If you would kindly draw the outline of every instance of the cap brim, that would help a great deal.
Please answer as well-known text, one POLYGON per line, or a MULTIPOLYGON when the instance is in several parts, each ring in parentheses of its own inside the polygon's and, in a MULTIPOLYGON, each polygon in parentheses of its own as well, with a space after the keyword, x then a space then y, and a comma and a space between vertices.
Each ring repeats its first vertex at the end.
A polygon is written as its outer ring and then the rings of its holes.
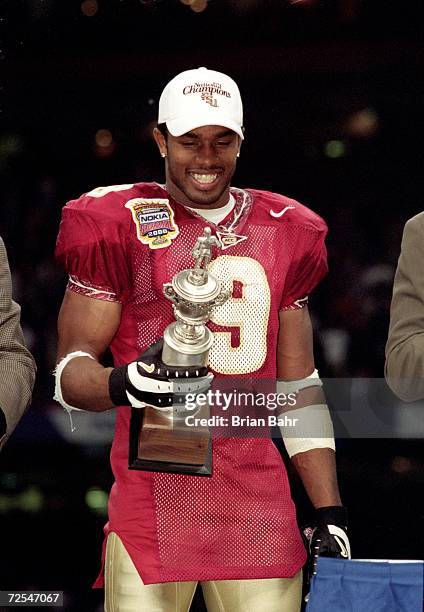
POLYGON ((215 125, 227 128, 238 134, 243 141, 244 137, 242 127, 236 122, 229 119, 220 117, 218 122, 216 116, 211 116, 210 118, 203 116, 197 118, 193 116, 178 118, 166 121, 167 128, 171 135, 177 137, 182 135, 192 130, 209 125, 215 125))

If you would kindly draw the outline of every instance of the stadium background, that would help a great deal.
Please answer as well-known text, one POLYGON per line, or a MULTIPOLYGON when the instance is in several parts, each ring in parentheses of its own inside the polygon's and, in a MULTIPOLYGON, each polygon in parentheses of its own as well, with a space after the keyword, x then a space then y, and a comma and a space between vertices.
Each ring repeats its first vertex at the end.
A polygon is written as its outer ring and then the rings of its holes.
MULTIPOLYGON (((55 322, 66 282, 62 272, 54 263, 53 250, 62 206, 67 200, 96 186, 163 178, 162 163, 150 138, 162 86, 178 71, 202 65, 229 73, 239 84, 244 99, 246 138, 234 184, 278 191, 306 203, 328 221, 330 231, 328 240, 330 273, 311 301, 315 329, 317 365, 324 376, 382 377, 392 283, 404 221, 422 210, 423 178, 422 157, 424 92, 423 7, 421 1, 395 2, 379 0, 243 0, 164 0, 160 2, 133 0, 12 0, 3 2, 0 14, 1 43, 0 232, 6 242, 13 274, 15 298, 22 304, 24 329, 39 368, 33 404, 1 456, 0 477, 1 560, 0 583, 1 589, 64 589, 67 610, 100 611, 102 593, 89 591, 97 572, 106 499, 111 480, 108 458, 113 414, 87 419, 71 434, 67 418, 52 401, 56 337, 55 322)), ((349 508, 354 557, 422 558, 423 545, 422 487, 424 476, 422 440, 341 440, 337 446, 342 497, 349 508)), ((292 484, 303 516, 308 514, 307 504, 295 477, 292 484)), ((203 610, 200 595, 193 609, 203 610)))

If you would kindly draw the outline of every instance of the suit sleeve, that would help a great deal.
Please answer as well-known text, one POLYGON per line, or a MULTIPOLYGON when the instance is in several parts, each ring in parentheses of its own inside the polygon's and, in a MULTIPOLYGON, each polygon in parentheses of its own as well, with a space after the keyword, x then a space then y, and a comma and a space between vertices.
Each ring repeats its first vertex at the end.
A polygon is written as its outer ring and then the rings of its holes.
POLYGON ((407 222, 404 230, 401 247, 401 251, 395 276, 390 314, 390 322, 388 338, 386 346, 385 377, 390 387, 403 401, 412 401, 424 398, 424 276, 423 272, 424 254, 424 212, 407 222))
POLYGON ((25 346, 24 338, 20 324, 20 306, 12 300, 12 289, 10 272, 4 242, 0 239, 0 449, 5 444, 6 440, 13 431, 30 402, 35 379, 36 367, 32 356, 25 346))
POLYGON ((56 258, 63 266, 69 275, 68 289, 92 298, 109 301, 124 302, 127 295, 129 283, 125 247, 125 234, 122 227, 110 213, 104 212, 99 205, 81 209, 67 205, 63 210, 60 227, 56 245, 56 258))
POLYGON ((324 241, 328 230, 325 224, 322 220, 322 227, 317 229, 313 228, 300 228, 297 242, 297 246, 288 271, 279 310, 293 310, 301 308, 307 304, 308 297, 312 292, 328 271, 326 246, 324 241))

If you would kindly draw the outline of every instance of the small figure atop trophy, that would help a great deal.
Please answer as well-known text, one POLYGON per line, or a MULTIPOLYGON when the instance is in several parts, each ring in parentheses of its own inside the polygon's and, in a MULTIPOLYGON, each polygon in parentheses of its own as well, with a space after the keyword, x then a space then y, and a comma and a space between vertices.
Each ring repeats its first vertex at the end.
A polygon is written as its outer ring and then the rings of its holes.
MULTIPOLYGON (((172 301, 176 321, 167 326, 164 332, 164 342, 162 359, 165 364, 176 366, 206 366, 208 362, 208 354, 213 342, 213 334, 206 326, 213 308, 222 304, 229 298, 230 292, 222 289, 220 281, 208 272, 208 266, 212 258, 212 246, 220 246, 217 238, 211 235, 211 229, 206 227, 202 236, 198 238, 192 252, 195 262, 194 268, 180 271, 169 283, 164 284, 163 290, 166 298, 172 301)), ((182 404, 175 404, 170 410, 160 412, 152 407, 145 407, 141 423, 139 416, 137 425, 131 424, 130 455, 130 468, 137 469, 201 475, 212 475, 212 441, 208 427, 196 427, 186 424, 186 416, 194 414, 182 404)), ((209 406, 202 406, 197 409, 196 416, 201 420, 209 417, 209 406)), ((193 378, 193 392, 201 392, 202 388, 197 388, 193 378)), ((178 380, 173 384, 178 397, 178 380)), ((133 411, 136 420, 140 410, 133 411)), ((183 388, 187 389, 186 383, 183 388)))

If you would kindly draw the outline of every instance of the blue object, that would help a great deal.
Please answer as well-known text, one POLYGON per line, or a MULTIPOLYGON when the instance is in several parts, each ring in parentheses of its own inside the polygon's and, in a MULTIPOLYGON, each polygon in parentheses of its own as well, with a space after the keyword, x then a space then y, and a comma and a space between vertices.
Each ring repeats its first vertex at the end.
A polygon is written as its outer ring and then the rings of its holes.
POLYGON ((424 562, 356 561, 319 557, 316 576, 312 580, 309 601, 305 612, 423 612, 423 586, 424 562))

